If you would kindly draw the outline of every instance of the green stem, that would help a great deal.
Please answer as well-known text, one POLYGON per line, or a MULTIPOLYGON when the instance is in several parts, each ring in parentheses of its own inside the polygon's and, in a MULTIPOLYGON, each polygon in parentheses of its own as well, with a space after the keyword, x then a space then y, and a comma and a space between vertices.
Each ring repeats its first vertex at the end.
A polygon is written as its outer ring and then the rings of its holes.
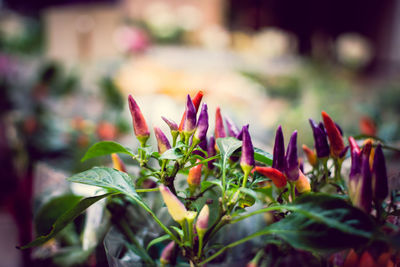
POLYGON ((136 189, 137 194, 138 193, 153 192, 159 191, 159 188, 151 188, 149 189, 136 189))
POLYGON ((203 241, 204 235, 199 235, 198 238, 199 236, 198 249, 198 253, 197 255, 199 259, 201 256, 203 244, 203 241))
POLYGON ((244 175, 243 179, 242 188, 245 188, 246 186, 246 185, 248 178, 249 173, 247 172, 245 172, 244 175))

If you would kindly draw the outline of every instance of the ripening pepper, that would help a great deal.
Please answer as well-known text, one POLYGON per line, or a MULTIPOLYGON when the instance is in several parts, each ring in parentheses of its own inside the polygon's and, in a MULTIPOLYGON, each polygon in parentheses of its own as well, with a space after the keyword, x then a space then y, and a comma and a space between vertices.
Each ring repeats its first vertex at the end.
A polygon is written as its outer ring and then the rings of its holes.
POLYGON ((322 116, 327 135, 330 143, 331 152, 332 156, 339 159, 342 152, 345 148, 342 136, 339 129, 338 128, 335 123, 325 111, 322 111, 322 116))
POLYGON ((264 176, 271 179, 274 184, 277 188, 282 188, 286 186, 287 182, 285 175, 280 171, 277 169, 270 167, 265 167, 257 166, 256 165, 255 170, 264 176))
MULTIPOLYGON (((194 192, 196 188, 200 186, 201 181, 201 177, 202 173, 201 172, 202 168, 202 164, 198 164, 190 169, 189 172, 187 179, 187 182, 189 186, 190 191, 193 192, 194 192)), ((199 162, 199 160, 196 161, 199 162)))
POLYGON ((167 138, 160 128, 156 127, 154 127, 154 130, 158 145, 158 152, 161 154, 165 152, 166 151, 171 148, 171 146, 167 138))
POLYGON ((352 153, 354 151, 359 154, 361 151, 355 139, 353 139, 355 138, 351 136, 349 137, 348 138, 348 139, 350 147, 350 153, 352 153))
POLYGON ((182 131, 186 136, 190 136, 194 131, 196 126, 196 110, 190 97, 190 95, 187 95, 186 108, 185 113, 185 117, 183 122, 182 131))
POLYGON ((196 144, 200 143, 201 141, 205 139, 209 125, 208 120, 208 113, 207 104, 204 103, 202 106, 202 109, 200 113, 196 128, 195 133, 193 137, 193 142, 196 144))
POLYGON ((204 236, 204 235, 208 228, 209 218, 209 208, 207 204, 205 205, 204 205, 199 214, 196 223, 196 230, 199 236, 204 236))
POLYGON ((253 147, 251 138, 247 128, 244 125, 243 130, 242 151, 240 162, 240 165, 245 175, 249 174, 253 168, 255 164, 254 155, 254 149, 253 147))
POLYGON ((136 136, 140 142, 143 147, 144 147, 146 142, 149 138, 150 134, 147 124, 141 111, 139 107, 136 102, 130 94, 128 98, 130 112, 132 117, 134 132, 136 136))
POLYGON ((113 164, 113 168, 119 171, 123 172, 127 172, 125 165, 118 155, 116 153, 112 153, 111 156, 113 164))
POLYGON ((361 118, 359 124, 360 132, 365 135, 372 136, 376 136, 377 130, 376 125, 372 118, 368 117, 369 116, 365 116, 361 118))
POLYGON ((160 260, 161 266, 165 266, 171 262, 171 260, 175 247, 175 243, 176 242, 172 241, 171 242, 167 244, 167 245, 163 250, 161 254, 160 260))
POLYGON ((169 213, 174 220, 180 224, 182 224, 186 218, 187 211, 184 205, 169 189, 169 188, 163 185, 159 185, 159 189, 162 195, 164 201, 167 207, 169 213))
POLYGON ((285 174, 288 180, 292 181, 296 181, 299 177, 298 157, 297 152, 297 131, 294 131, 291 136, 287 149, 285 159, 285 174))
POLYGON ((377 201, 382 201, 387 197, 389 192, 388 185, 388 180, 386 168, 385 160, 381 144, 378 144, 378 145, 375 150, 372 171, 372 187, 374 199, 379 200, 377 201))
POLYGON ((311 191, 311 187, 309 179, 305 176, 301 170, 299 170, 299 177, 297 181, 295 182, 295 186, 298 192, 300 193, 304 193, 309 192, 311 191))
POLYGON ((239 131, 235 124, 234 123, 229 117, 225 116, 225 122, 227 126, 229 136, 237 138, 236 137, 238 136, 239 132, 239 131))
POLYGON ((317 157, 315 151, 316 150, 312 150, 304 144, 303 144, 302 148, 304 152, 306 155, 307 159, 311 166, 315 167, 317 164, 317 157))
POLYGON ((221 113, 220 107, 217 107, 216 111, 215 120, 215 139, 222 138, 226 137, 226 134, 221 113))
MULTIPOLYGON (((195 108, 196 112, 196 115, 198 110, 202 99, 204 94, 203 93, 202 91, 199 91, 192 100, 192 102, 195 108)), ((183 129, 183 125, 186 115, 186 110, 185 110, 180 123, 179 128, 180 133, 183 129)))
POLYGON ((282 127, 279 125, 276 132, 274 145, 273 154, 273 160, 272 167, 282 172, 285 170, 285 151, 284 138, 282 130, 282 127))
POLYGON ((316 150, 317 157, 320 158, 324 158, 328 157, 330 153, 330 149, 328 143, 326 133, 323 124, 320 125, 316 124, 316 122, 311 119, 309 119, 309 121, 313 131, 314 141, 314 146, 316 150))
POLYGON ((361 256, 359 260, 358 266, 361 267, 374 267, 376 266, 375 262, 373 258, 368 251, 365 251, 361 256))

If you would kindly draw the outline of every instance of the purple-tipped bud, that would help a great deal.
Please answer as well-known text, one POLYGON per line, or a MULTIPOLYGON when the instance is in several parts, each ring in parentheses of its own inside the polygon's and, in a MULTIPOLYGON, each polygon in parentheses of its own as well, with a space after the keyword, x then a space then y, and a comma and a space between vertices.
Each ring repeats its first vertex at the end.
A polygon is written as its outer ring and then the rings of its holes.
POLYGON ((310 119, 309 120, 309 121, 313 131, 314 140, 314 144, 318 158, 323 158, 328 157, 330 153, 330 149, 328 144, 327 137, 324 127, 324 126, 321 122, 318 126, 314 120, 310 119))
MULTIPOLYGON (((214 137, 210 137, 209 139, 207 153, 208 153, 208 157, 212 157, 216 155, 215 143, 216 145, 215 139, 214 137)), ((213 169, 214 167, 213 162, 215 162, 215 160, 211 160, 209 161, 208 162, 208 167, 209 169, 213 169)))
POLYGON ((284 138, 282 130, 282 127, 279 125, 276 132, 275 139, 273 154, 273 160, 272 167, 282 172, 284 171, 285 167, 285 153, 284 138))
POLYGON ((129 107, 132 118, 134 130, 134 132, 136 136, 139 140, 141 143, 143 147, 150 135, 150 133, 147 124, 141 111, 139 107, 136 102, 130 94, 128 98, 129 107))
POLYGON ((166 265, 170 263, 171 261, 172 256, 174 251, 175 246, 175 242, 173 241, 167 244, 167 245, 163 250, 161 254, 160 261, 162 265, 166 265))
POLYGON ((292 135, 288 144, 285 160, 285 173, 289 181, 296 181, 299 177, 298 154, 297 156, 297 131, 293 131, 292 135))
POLYGON ((217 107, 216 111, 215 124, 215 139, 222 138, 226 137, 226 134, 222 118, 221 114, 220 107, 217 107))
POLYGON ((202 106, 201 112, 198 120, 196 129, 193 140, 198 143, 205 139, 209 125, 208 120, 208 111, 207 104, 204 103, 202 106))
POLYGON ((233 137, 237 137, 238 133, 239 135, 239 131, 238 129, 234 123, 229 117, 225 116, 225 122, 227 126, 229 136, 233 137))
POLYGON ((177 123, 172 120, 170 120, 162 116, 161 118, 162 118, 164 122, 166 122, 169 127, 171 131, 178 131, 178 127, 177 123))
POLYGON ((253 168, 255 164, 254 155, 254 150, 251 139, 248 129, 245 126, 242 128, 243 132, 242 151, 241 159, 240 160, 240 164, 245 174, 249 174, 253 168))
POLYGON ((194 105, 190 97, 190 95, 187 95, 187 100, 186 105, 185 116, 183 124, 183 132, 190 133, 191 133, 195 130, 196 124, 196 110, 194 105))
MULTIPOLYGON (((238 133, 236 137, 237 139, 242 141, 243 137, 243 128, 242 128, 239 133, 238 133)), ((242 127, 245 127, 248 131, 249 127, 249 124, 246 125, 242 127)))
POLYGON ((357 152, 356 150, 352 150, 351 153, 351 165, 349 177, 350 181, 359 179, 357 178, 361 173, 361 153, 357 152))
POLYGON ((171 146, 167 138, 160 128, 156 127, 154 127, 154 130, 158 145, 158 150, 160 154, 164 153, 166 151, 171 148, 171 146))
POLYGON ((204 205, 200 212, 196 222, 196 230, 199 235, 204 235, 204 234, 208 227, 209 217, 209 209, 208 205, 204 205))
POLYGON ((372 185, 374 197, 377 200, 381 201, 385 199, 388 195, 388 181, 386 167, 385 160, 381 144, 378 144, 377 148, 376 146, 374 157, 372 171, 373 172, 372 177, 372 185))

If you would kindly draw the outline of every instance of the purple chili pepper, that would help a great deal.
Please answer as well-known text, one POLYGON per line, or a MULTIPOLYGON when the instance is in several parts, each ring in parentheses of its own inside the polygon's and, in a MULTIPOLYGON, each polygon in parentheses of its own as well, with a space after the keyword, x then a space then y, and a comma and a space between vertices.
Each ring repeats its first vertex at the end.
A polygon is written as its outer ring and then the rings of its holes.
POLYGON ((297 145, 297 131, 294 131, 291 136, 290 140, 288 144, 285 160, 285 173, 288 179, 288 180, 295 181, 299 178, 299 168, 298 164, 297 145))
POLYGON ((274 147, 273 154, 273 160, 272 167, 282 172, 284 171, 285 167, 285 153, 284 138, 281 125, 279 125, 276 131, 274 147))
POLYGON ((243 126, 242 130, 243 130, 242 151, 240 162, 240 164, 244 172, 250 173, 255 164, 254 155, 254 150, 251 139, 250 135, 246 126, 243 126))
POLYGON ((208 120, 208 113, 207 104, 204 103, 202 106, 201 112, 199 116, 195 133, 193 139, 194 142, 197 143, 201 142, 206 136, 209 125, 208 120))
POLYGON ((164 153, 166 151, 171 148, 170 144, 167 138, 160 128, 156 127, 154 127, 154 130, 158 145, 158 150, 160 154, 164 153))
POLYGON ((373 165, 372 172, 372 185, 374 197, 377 200, 381 201, 385 199, 388 195, 389 191, 388 186, 388 180, 386 168, 385 160, 381 144, 378 144, 378 145, 375 150, 373 165))
POLYGON ((369 160, 369 156, 364 155, 360 156, 362 157, 362 161, 361 170, 362 177, 360 191, 360 198, 357 206, 363 210, 367 213, 371 212, 372 192, 372 174, 370 168, 369 160))
POLYGON ((229 136, 234 137, 235 137, 239 134, 239 130, 238 129, 234 123, 229 117, 225 116, 225 122, 227 126, 229 136))
POLYGON ((163 122, 166 122, 169 127, 171 131, 178 131, 178 127, 177 123, 172 120, 170 120, 162 116, 161 118, 165 121, 163 122))
MULTIPOLYGON (((243 137, 243 128, 242 128, 238 134, 237 134, 236 138, 241 141, 242 141, 243 137)), ((247 131, 249 128, 249 124, 246 125, 242 127, 245 127, 246 127, 247 131)))
POLYGON ((186 111, 185 116, 183 124, 183 132, 186 133, 193 133, 194 129, 195 131, 196 123, 196 110, 194 105, 191 99, 189 93, 187 96, 186 108, 185 113, 186 111))
MULTIPOLYGON (((208 147, 207 146, 207 138, 205 137, 204 136, 203 141, 202 139, 198 145, 198 147, 205 151, 207 151, 208 147)), ((194 150, 192 153, 198 155, 202 157, 205 157, 205 155, 202 151, 198 150, 194 150)))
POLYGON ((328 144, 327 137, 323 124, 321 122, 318 126, 314 120, 310 119, 309 120, 309 121, 313 131, 314 140, 314 144, 318 158, 324 158, 329 156, 330 154, 330 149, 328 144))

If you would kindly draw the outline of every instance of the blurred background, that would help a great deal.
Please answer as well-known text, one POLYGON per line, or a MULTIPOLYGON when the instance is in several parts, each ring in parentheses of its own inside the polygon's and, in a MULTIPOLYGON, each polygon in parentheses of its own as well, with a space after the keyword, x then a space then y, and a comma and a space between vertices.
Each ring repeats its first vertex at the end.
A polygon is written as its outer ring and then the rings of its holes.
MULTIPOLYGON (((132 94, 140 106, 150 126, 156 125, 167 131, 160 117, 165 116, 180 122, 187 93, 193 95, 200 89, 204 92, 204 101, 208 103, 211 120, 210 132, 214 130, 213 123, 216 106, 221 107, 223 116, 231 118, 238 127, 248 123, 255 144, 270 151, 276 127, 282 123, 286 138, 296 128, 299 132, 299 143, 313 146, 313 140, 308 118, 320 119, 321 110, 328 112, 344 130, 345 136, 362 134, 376 137, 395 147, 400 147, 400 1, 392 0, 382 1, 250 0, 39 0, 0 0, 0 237, 0 266, 33 266, 32 259, 45 258, 57 251, 57 245, 49 244, 45 252, 17 251, 15 245, 27 243, 38 230, 33 219, 42 205, 52 197, 76 190, 66 183, 65 177, 96 164, 108 164, 104 159, 80 164, 80 159, 89 146, 100 140, 115 140, 134 149, 138 144, 132 133, 128 108, 126 104, 128 94, 132 94)), ((75 261, 70 263, 61 256, 50 262, 64 266, 95 266, 90 257, 79 255, 75 261)), ((399 150, 388 150, 390 167, 389 174, 393 181, 399 176, 400 167, 393 163, 399 160, 399 150)))

